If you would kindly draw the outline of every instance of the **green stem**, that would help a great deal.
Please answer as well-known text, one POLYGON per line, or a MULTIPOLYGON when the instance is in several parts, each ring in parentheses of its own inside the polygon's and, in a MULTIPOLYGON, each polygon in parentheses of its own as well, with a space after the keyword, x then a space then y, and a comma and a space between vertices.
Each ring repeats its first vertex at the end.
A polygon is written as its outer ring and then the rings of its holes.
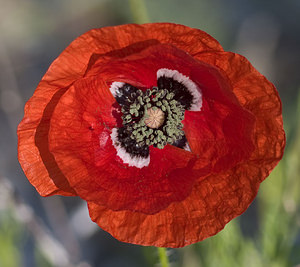
POLYGON ((160 248, 159 246, 158 250, 161 266, 162 267, 169 267, 169 262, 166 252, 166 248, 160 248))
POLYGON ((130 7, 134 22, 139 24, 148 23, 150 22, 146 6, 144 0, 129 0, 130 7))

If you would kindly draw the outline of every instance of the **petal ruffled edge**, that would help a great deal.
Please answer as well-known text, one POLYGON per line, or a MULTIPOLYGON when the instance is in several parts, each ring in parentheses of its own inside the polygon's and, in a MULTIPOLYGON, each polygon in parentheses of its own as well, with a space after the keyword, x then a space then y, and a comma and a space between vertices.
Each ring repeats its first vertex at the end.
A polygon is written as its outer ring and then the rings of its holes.
POLYGON ((51 65, 43 79, 53 85, 64 87, 68 85, 76 79, 84 75, 87 69, 94 62, 95 58, 106 61, 112 58, 122 58, 135 53, 139 52, 148 47, 159 44, 171 44, 193 56, 199 53, 211 51, 224 51, 218 41, 205 32, 198 29, 191 28, 183 25, 170 23, 150 23, 141 25, 135 24, 131 24, 93 29, 80 36, 71 43, 59 56, 51 65))
POLYGON ((147 246, 167 247, 178 248, 198 242, 216 234, 223 229, 228 222, 241 214, 246 210, 257 194, 260 182, 257 178, 251 182, 251 178, 247 178, 253 169, 249 169, 241 167, 234 170, 230 170, 217 176, 212 176, 200 181, 195 184, 191 193, 184 201, 173 203, 165 209, 153 215, 148 215, 137 212, 127 211, 113 211, 104 207, 88 201, 88 206, 91 219, 99 225, 104 230, 120 241, 130 243, 147 246))
POLYGON ((262 176, 261 181, 265 179, 282 158, 286 142, 286 138, 283 126, 282 111, 282 104, 275 86, 256 70, 246 58, 238 54, 230 52, 218 52, 214 53, 202 53, 194 57, 199 60, 215 66, 227 76, 230 81, 232 86, 232 90, 242 107, 249 111, 254 115, 256 120, 254 132, 254 139, 255 149, 249 160, 265 170, 262 176))
POLYGON ((48 137, 50 125, 50 119, 54 109, 61 96, 65 93, 66 89, 58 90, 54 95, 45 82, 41 82, 39 86, 40 90, 43 90, 43 95, 38 96, 34 95, 27 103, 25 107, 25 115, 17 130, 18 138, 18 159, 28 179, 32 185, 34 185, 38 192, 43 196, 58 194, 69 196, 76 195, 74 191, 70 186, 58 167, 53 156, 50 152, 48 146, 48 137), (45 105, 44 110, 41 110, 41 106, 45 105))

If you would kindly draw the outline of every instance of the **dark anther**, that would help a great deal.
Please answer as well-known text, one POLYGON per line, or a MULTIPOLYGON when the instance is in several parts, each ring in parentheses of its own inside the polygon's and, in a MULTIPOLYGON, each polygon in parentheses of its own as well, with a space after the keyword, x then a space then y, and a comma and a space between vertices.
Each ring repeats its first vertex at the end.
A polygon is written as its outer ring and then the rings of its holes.
POLYGON ((146 158, 149 156, 149 148, 144 142, 138 143, 133 139, 131 137, 130 139, 131 131, 128 126, 127 128, 126 126, 124 127, 118 128, 118 138, 121 145, 126 151, 128 153, 135 156, 138 156, 146 158))
POLYGON ((157 81, 159 90, 160 89, 167 89, 171 92, 175 94, 174 99, 178 101, 184 108, 188 110, 191 106, 193 103, 193 97, 192 95, 186 87, 181 83, 177 81, 172 78, 168 78, 164 76, 160 76, 157 81))
POLYGON ((174 142, 171 144, 175 146, 183 149, 187 143, 187 139, 186 139, 185 135, 180 139, 178 139, 174 142))
POLYGON ((117 89, 115 98, 117 102, 121 105, 127 105, 133 102, 138 95, 138 89, 135 87, 129 84, 125 84, 121 87, 117 89))

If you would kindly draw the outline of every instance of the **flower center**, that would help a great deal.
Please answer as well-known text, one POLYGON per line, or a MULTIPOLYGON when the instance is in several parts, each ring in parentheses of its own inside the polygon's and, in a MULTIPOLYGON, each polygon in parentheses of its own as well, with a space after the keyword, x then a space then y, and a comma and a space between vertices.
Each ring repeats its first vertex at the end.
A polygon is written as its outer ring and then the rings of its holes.
POLYGON ((146 110, 146 114, 144 120, 145 123, 149 128, 156 129, 163 125, 163 123, 165 119, 165 115, 163 111, 159 108, 155 107, 152 107, 146 110))
MULTIPOLYGON (((183 130, 183 122, 185 110, 196 111, 200 111, 202 104, 202 97, 201 92, 197 85, 188 77, 175 70, 163 68, 157 71, 157 87, 153 87, 146 90, 141 90, 131 84, 117 81, 113 82, 110 87, 110 91, 115 98, 117 102, 121 107, 122 115, 122 126, 112 129, 111 139, 119 157, 130 166, 141 168, 149 165, 150 159, 150 146, 161 149, 168 144, 190 151, 187 139, 183 130)), ((115 114, 119 114, 118 110, 115 114)))
POLYGON ((172 144, 177 143, 184 138, 183 125, 181 122, 184 118, 184 107, 179 102, 174 99, 174 93, 170 92, 166 89, 159 89, 153 86, 152 90, 148 89, 144 92, 138 89, 129 93, 128 96, 128 100, 122 106, 122 113, 123 127, 119 129, 119 139, 128 150, 135 145, 131 152, 138 150, 144 151, 146 147, 152 145, 155 147, 162 149, 167 143, 172 144))

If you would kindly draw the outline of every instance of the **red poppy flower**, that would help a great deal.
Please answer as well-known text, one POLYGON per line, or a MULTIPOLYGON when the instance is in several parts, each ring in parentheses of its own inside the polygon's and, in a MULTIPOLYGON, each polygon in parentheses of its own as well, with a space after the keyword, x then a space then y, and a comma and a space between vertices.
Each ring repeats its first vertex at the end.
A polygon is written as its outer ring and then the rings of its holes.
POLYGON ((180 25, 165 23, 156 23, 141 25, 126 25, 92 30, 76 39, 65 50, 52 64, 25 107, 25 116, 18 128, 19 146, 19 160, 28 179, 42 196, 58 194, 68 196, 78 196, 87 201, 91 219, 119 240, 136 244, 172 247, 179 247, 200 241, 217 233, 232 219, 245 211, 256 195, 260 184, 269 174, 281 158, 285 144, 285 136, 282 124, 281 103, 275 88, 265 77, 258 73, 244 57, 230 52, 224 52, 219 43, 205 32, 180 25))

